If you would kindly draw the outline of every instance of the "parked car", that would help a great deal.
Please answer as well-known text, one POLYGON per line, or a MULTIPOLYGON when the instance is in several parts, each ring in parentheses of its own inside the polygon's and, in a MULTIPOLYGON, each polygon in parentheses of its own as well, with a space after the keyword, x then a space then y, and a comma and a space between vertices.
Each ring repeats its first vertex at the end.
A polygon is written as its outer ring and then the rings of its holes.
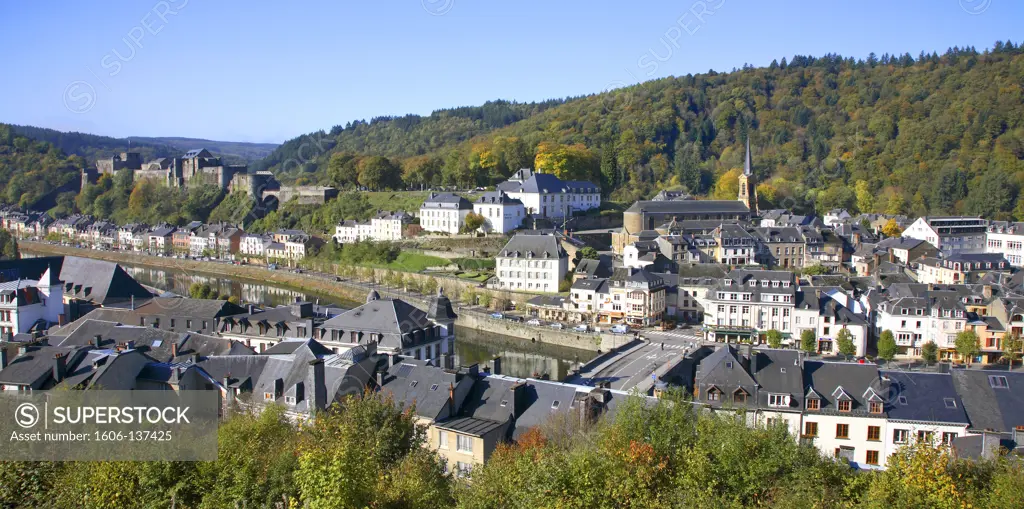
POLYGON ((543 323, 538 319, 532 319, 528 321, 527 324, 533 326, 539 326, 543 323))
POLYGON ((589 331, 589 327, 585 324, 580 324, 573 327, 573 331, 578 332, 587 332, 589 331))
POLYGON ((611 331, 616 334, 626 334, 630 332, 629 326, 624 324, 616 324, 611 327, 611 331))
POLYGON ((554 329, 563 329, 563 324, 556 322, 549 325, 549 326, 554 329))
POLYGON ((522 323, 524 319, 520 316, 510 315, 506 315, 505 318, 506 320, 517 323, 522 323))
POLYGON ((503 319, 504 317, 504 315, 503 314, 499 312, 495 312, 490 315, 491 318, 498 319, 503 319))

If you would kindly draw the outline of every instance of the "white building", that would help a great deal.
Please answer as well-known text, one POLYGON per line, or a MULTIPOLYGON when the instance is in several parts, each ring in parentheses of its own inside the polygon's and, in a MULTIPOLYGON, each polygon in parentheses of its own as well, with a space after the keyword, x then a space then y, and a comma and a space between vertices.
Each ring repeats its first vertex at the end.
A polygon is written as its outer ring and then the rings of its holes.
POLYGON ((568 256, 555 233, 529 231, 516 234, 496 256, 496 272, 498 279, 497 288, 510 289, 538 292, 558 292, 559 285, 565 278, 568 268, 568 256))
POLYGON ((1011 265, 1018 267, 1024 266, 1024 223, 1018 222, 1010 222, 994 221, 988 227, 986 237, 985 252, 1002 254, 1011 265))
POLYGON ((507 181, 498 185, 497 189, 522 202, 527 213, 544 218, 561 218, 568 217, 577 212, 599 208, 601 203, 600 188, 595 184, 584 181, 563 181, 554 175, 550 174, 536 173, 529 169, 520 169, 507 181))
POLYGON ((953 377, 949 373, 913 372, 901 370, 883 370, 879 372, 885 386, 889 387, 885 409, 887 416, 886 426, 881 438, 885 445, 885 451, 880 463, 884 465, 889 456, 904 446, 923 441, 938 445, 951 446, 956 438, 967 436, 970 423, 962 400, 956 389, 953 377))
POLYGON ((720 280, 717 286, 708 290, 706 297, 700 303, 704 310, 704 324, 708 340, 732 342, 747 341, 760 342, 768 331, 773 329, 782 332, 785 339, 794 334, 793 313, 797 294, 794 273, 787 271, 772 271, 735 269, 720 280))
POLYGON ((851 214, 845 209, 832 209, 823 215, 823 223, 829 227, 834 227, 838 224, 851 219, 851 214))
POLYGON ((855 347, 855 357, 866 356, 868 339, 871 328, 866 316, 858 303, 845 294, 835 289, 801 288, 796 295, 796 305, 793 311, 793 332, 788 344, 799 348, 799 342, 804 330, 813 330, 816 340, 816 352, 826 355, 841 355, 837 338, 843 329, 848 331, 855 347))
POLYGON ((486 232, 495 232, 505 234, 521 226, 526 214, 523 202, 517 199, 512 198, 502 191, 484 193, 473 205, 473 211, 485 219, 482 229, 486 232))
POLYGON ((16 280, 0 283, 0 336, 6 338, 16 334, 34 331, 44 332, 51 326, 59 323, 64 311, 62 282, 57 279, 58 275, 51 272, 52 269, 47 269, 39 280, 16 280))
POLYGON ((451 193, 431 193, 420 208, 420 225, 424 231, 454 234, 458 234, 464 224, 465 217, 473 210, 473 204, 466 199, 451 193))
POLYGON ((983 253, 986 249, 986 233, 988 226, 988 221, 977 217, 952 217, 928 216, 918 218, 903 232, 903 236, 926 241, 933 245, 944 255, 983 253))
POLYGON ((394 241, 402 239, 404 227, 411 219, 409 215, 402 211, 393 212, 389 211, 383 211, 372 217, 370 221, 372 239, 380 241, 394 241))
POLYGON ((932 341, 942 350, 955 348, 956 335, 964 329, 967 322, 966 309, 958 293, 951 288, 926 285, 893 284, 888 290, 890 295, 888 299, 878 304, 875 310, 875 334, 877 338, 885 329, 893 332, 898 348, 897 358, 916 358, 921 356, 921 349, 925 343, 932 341))
POLYGON ((265 256, 265 248, 269 241, 268 237, 256 234, 243 234, 240 239, 239 246, 239 253, 244 256, 248 257, 261 258, 265 256))

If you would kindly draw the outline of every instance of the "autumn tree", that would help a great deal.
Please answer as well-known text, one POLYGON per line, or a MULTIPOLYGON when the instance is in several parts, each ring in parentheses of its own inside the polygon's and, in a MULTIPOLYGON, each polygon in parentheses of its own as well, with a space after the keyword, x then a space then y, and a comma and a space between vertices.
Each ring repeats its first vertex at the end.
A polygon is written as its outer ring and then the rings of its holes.
POLYGON ((902 235, 902 230, 897 223, 894 218, 890 218, 885 224, 882 229, 882 233, 888 237, 893 238, 898 237, 902 235))
POLYGON ((463 230, 466 232, 474 232, 481 228, 485 224, 486 220, 483 216, 474 212, 469 212, 464 219, 464 223, 463 230))

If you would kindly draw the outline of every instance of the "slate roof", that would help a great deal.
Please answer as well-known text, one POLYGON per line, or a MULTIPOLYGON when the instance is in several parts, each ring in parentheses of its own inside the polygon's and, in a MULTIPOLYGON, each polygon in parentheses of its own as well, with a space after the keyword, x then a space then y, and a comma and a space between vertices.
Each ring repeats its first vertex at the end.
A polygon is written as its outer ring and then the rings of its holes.
POLYGON ((153 298, 153 294, 147 290, 133 278, 118 264, 105 261, 74 257, 64 257, 59 278, 64 284, 64 294, 69 297, 85 300, 100 305, 108 305, 128 302, 134 297, 138 303, 145 299, 153 298))
POLYGON ((1003 433, 1012 433, 1016 426, 1024 425, 1024 373, 1016 372, 964 369, 954 369, 951 373, 954 385, 962 400, 971 424, 970 428, 976 430, 990 430, 1003 433), (991 377, 1005 377, 1006 388, 993 387, 996 381, 991 377))
POLYGON ((805 399, 813 397, 820 399, 820 413, 838 413, 838 400, 851 400, 851 412, 843 412, 842 415, 868 416, 884 414, 870 414, 868 401, 884 402, 887 391, 882 382, 877 365, 845 362, 804 361, 804 371, 805 399))
POLYGON ((473 383, 472 378, 463 374, 429 365, 426 361, 409 359, 405 359, 388 368, 383 378, 382 392, 392 398, 395 404, 402 408, 410 408, 414 406, 417 415, 434 420, 447 416, 446 412, 450 393, 464 394, 473 383))
POLYGON ((741 214, 749 214, 749 208, 740 201, 732 200, 681 200, 679 201, 638 201, 628 208, 626 212, 637 212, 671 214, 692 214, 696 213, 705 214, 718 213, 741 214))
POLYGON ((610 265, 604 260, 586 259, 582 259, 577 265, 574 272, 577 274, 581 274, 588 278, 605 278, 610 276, 612 272, 610 265))
POLYGON ((113 348, 120 344, 134 342, 135 348, 156 361, 163 362, 182 360, 195 355, 201 356, 254 354, 253 351, 241 343, 218 337, 198 334, 172 332, 149 327, 142 327, 92 319, 91 314, 75 322, 77 326, 72 330, 66 329, 67 335, 60 341, 59 346, 85 346, 92 345, 101 348, 113 348), (177 344, 177 357, 172 356, 172 344, 177 344), (100 345, 94 345, 96 335, 100 336, 100 345))
POLYGON ((955 388, 952 375, 948 374, 923 372, 910 372, 898 370, 882 370, 881 375, 888 380, 888 401, 885 407, 888 417, 895 420, 921 422, 936 422, 967 425, 969 421, 962 401, 955 388))
POLYGON ((477 204, 520 205, 524 205, 521 200, 512 198, 504 192, 499 190, 499 191, 486 192, 479 197, 475 202, 477 204))
POLYGON ((11 360, 7 367, 0 370, 0 384, 21 385, 30 386, 35 389, 48 389, 52 378, 56 355, 66 355, 67 372, 71 372, 84 359, 89 347, 85 346, 32 346, 27 349, 26 353, 18 356, 11 360))
POLYGON ((558 238, 552 234, 531 234, 517 233, 503 248, 498 256, 507 257, 519 257, 526 258, 532 256, 532 258, 548 259, 552 259, 556 260, 563 257, 567 257, 566 251, 561 246, 558 238))
POLYGON ((472 203, 467 199, 452 193, 431 193, 420 208, 451 209, 457 209, 462 210, 467 209, 472 210, 472 203))

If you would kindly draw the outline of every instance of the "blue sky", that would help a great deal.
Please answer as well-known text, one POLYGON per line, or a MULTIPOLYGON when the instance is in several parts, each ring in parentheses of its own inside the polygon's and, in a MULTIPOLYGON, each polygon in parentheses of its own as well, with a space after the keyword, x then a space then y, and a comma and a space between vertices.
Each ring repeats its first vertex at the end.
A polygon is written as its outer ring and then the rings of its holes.
POLYGON ((232 0, 112 0, 94 1, 0 1, 0 47, 5 48, 5 71, 0 82, 0 121, 115 136, 181 136, 240 141, 280 142, 297 135, 353 120, 382 115, 425 114, 437 108, 478 104, 494 98, 527 101, 586 94, 663 76, 729 70, 747 63, 760 67, 786 55, 837 53, 864 58, 868 53, 941 52, 953 45, 989 48, 995 40, 1024 40, 1018 29, 1024 18, 1024 3, 1017 0, 962 0, 771 2, 759 0, 591 1, 401 0, 250 1, 232 0))

